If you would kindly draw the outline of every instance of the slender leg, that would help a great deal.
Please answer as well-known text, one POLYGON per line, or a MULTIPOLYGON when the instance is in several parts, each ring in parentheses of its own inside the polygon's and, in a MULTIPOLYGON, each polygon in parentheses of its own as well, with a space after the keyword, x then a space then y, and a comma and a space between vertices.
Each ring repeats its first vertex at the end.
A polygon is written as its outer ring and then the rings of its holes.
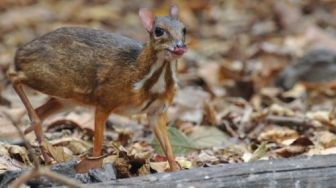
POLYGON ((42 121, 46 119, 49 116, 58 112, 62 110, 64 106, 63 105, 60 101, 55 98, 50 98, 46 103, 42 105, 35 109, 36 113, 37 113, 41 120, 42 121))
POLYGON ((98 108, 97 107, 95 114, 95 124, 94 137, 94 141, 93 152, 92 157, 87 157, 81 160, 75 167, 76 172, 80 173, 84 173, 92 169, 101 168, 103 163, 102 149, 104 134, 105 123, 109 115, 109 113, 105 111, 98 108))
POLYGON ((51 163, 51 159, 47 153, 44 142, 42 129, 41 122, 41 121, 37 114, 33 108, 23 89, 22 84, 17 80, 14 79, 16 78, 11 78, 13 86, 14 89, 20 98, 24 105, 27 110, 29 118, 30 118, 32 126, 36 136, 38 143, 39 143, 42 155, 46 164, 50 164, 51 163))
MULTIPOLYGON (((42 122, 44 120, 49 116, 56 113, 57 112, 61 111, 63 108, 64 107, 63 104, 56 99, 54 98, 50 98, 46 103, 35 109, 35 111, 42 122)), ((33 126, 29 126, 24 132, 26 134, 27 134, 34 130, 34 128, 33 126)))
POLYGON ((153 128, 154 125, 154 132, 168 160, 168 162, 170 166, 170 172, 171 170, 173 172, 177 170, 177 165, 175 161, 175 156, 174 156, 172 147, 168 136, 167 127, 167 114, 165 113, 161 114, 153 114, 149 115, 150 123, 153 128))
POLYGON ((104 136, 105 124, 107 119, 109 115, 109 112, 106 112, 98 108, 97 107, 95 114, 95 123, 94 138, 93 157, 98 157, 102 155, 102 148, 104 136))

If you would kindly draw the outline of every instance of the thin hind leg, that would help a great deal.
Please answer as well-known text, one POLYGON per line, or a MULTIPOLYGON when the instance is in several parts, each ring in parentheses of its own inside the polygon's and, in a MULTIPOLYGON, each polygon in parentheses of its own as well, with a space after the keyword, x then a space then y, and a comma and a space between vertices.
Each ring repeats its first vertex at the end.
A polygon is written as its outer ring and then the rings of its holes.
POLYGON ((41 121, 45 120, 47 117, 60 111, 62 111, 62 110, 64 107, 63 103, 61 103, 58 99, 54 98, 50 98, 47 102, 35 109, 35 110, 39 117, 40 117, 41 121))
POLYGON ((46 164, 50 164, 51 163, 51 159, 47 153, 47 149, 45 147, 42 129, 41 122, 41 121, 35 110, 33 108, 23 89, 22 85, 18 79, 16 75, 11 74, 9 77, 12 82, 13 86, 14 89, 20 98, 24 105, 28 113, 28 115, 31 121, 31 123, 34 128, 33 130, 34 130, 38 143, 39 143, 42 155, 46 164))
MULTIPOLYGON (((41 122, 43 122, 47 117, 60 111, 64 108, 64 106, 60 101, 55 98, 50 98, 48 101, 34 110, 37 114, 40 119, 41 122)), ((26 134, 27 134, 34 130, 34 126, 30 126, 23 132, 26 134)))

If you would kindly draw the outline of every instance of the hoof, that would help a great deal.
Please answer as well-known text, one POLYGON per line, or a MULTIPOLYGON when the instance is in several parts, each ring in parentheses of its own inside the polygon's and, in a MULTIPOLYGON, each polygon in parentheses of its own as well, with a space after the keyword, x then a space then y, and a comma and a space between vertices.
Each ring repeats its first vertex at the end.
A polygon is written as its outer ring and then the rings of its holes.
POLYGON ((94 157, 86 156, 82 159, 81 160, 78 164, 75 165, 75 171, 78 173, 85 173, 92 169, 97 169, 102 168, 103 163, 103 159, 107 156, 105 155, 98 157, 94 157))

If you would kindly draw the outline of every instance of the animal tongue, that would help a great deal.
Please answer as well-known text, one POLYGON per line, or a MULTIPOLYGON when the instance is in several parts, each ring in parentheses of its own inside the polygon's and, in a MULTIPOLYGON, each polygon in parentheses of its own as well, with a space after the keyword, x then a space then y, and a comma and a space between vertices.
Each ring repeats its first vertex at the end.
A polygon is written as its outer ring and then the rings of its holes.
POLYGON ((173 52, 177 55, 182 55, 183 54, 188 50, 185 48, 181 48, 177 47, 179 48, 175 48, 173 52))

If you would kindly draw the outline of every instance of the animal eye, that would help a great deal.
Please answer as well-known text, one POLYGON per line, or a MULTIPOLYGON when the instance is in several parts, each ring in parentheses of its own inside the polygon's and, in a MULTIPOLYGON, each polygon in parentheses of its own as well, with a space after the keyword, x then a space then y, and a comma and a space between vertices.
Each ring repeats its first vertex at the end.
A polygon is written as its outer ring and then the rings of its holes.
POLYGON ((162 36, 163 35, 165 31, 161 28, 160 27, 156 27, 154 33, 155 31, 155 36, 158 37, 162 36))
POLYGON ((183 35, 186 35, 186 31, 187 33, 186 28, 183 28, 182 33, 183 31, 183 35))

